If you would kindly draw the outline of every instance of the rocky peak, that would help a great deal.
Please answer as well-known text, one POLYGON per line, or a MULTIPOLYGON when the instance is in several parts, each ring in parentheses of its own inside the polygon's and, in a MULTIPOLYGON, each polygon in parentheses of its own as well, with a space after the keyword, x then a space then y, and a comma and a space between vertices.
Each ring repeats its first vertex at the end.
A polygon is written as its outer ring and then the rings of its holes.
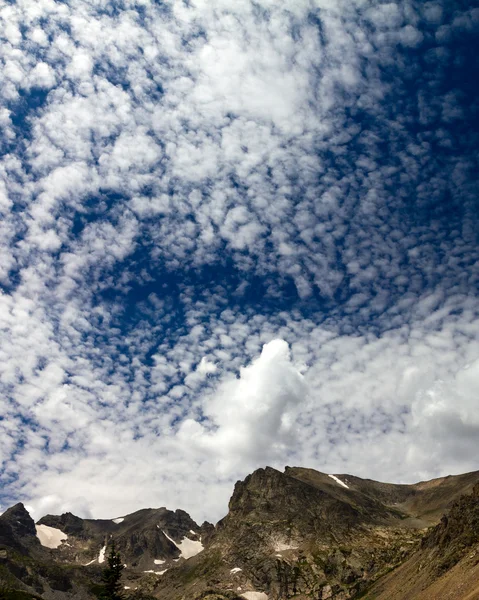
POLYGON ((229 515, 219 523, 219 529, 223 528, 227 522, 247 518, 251 521, 273 522, 269 515, 274 515, 273 521, 280 523, 289 523, 289 527, 305 533, 321 535, 328 535, 333 529, 337 532, 359 526, 364 522, 383 522, 391 517, 391 512, 382 504, 359 491, 346 489, 323 473, 314 472, 316 477, 300 478, 294 469, 287 469, 285 473, 269 467, 255 471, 244 480, 236 483, 229 505, 229 515))
POLYGON ((266 498, 277 494, 284 484, 282 473, 270 467, 258 469, 244 479, 244 481, 237 481, 229 503, 229 511, 240 511, 247 512, 255 506, 255 499, 262 497, 266 498))
POLYGON ((80 535, 84 527, 84 520, 68 512, 59 516, 53 515, 47 515, 41 518, 38 522, 39 525, 47 525, 47 526, 59 529, 68 535, 80 535))
POLYGON ((0 516, 0 522, 4 527, 7 526, 15 536, 20 538, 29 537, 36 537, 36 531, 35 524, 33 520, 23 504, 24 503, 18 503, 10 508, 0 516))

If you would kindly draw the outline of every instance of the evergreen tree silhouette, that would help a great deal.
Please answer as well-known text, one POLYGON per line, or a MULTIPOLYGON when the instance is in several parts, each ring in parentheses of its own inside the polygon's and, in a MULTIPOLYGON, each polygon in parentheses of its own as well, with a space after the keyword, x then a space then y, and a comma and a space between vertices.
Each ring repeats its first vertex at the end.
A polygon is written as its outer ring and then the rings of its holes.
POLYGON ((112 541, 110 552, 107 559, 108 565, 103 571, 102 578, 104 582, 99 597, 102 600, 123 600, 122 587, 120 582, 122 573, 124 566, 121 560, 120 553, 116 550, 115 543, 112 541))

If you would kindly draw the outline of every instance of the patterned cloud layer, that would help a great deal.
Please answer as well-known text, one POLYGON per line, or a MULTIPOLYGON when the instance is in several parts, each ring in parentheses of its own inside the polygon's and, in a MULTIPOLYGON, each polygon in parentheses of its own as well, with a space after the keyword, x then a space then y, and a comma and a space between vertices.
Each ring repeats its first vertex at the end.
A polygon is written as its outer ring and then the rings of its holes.
POLYGON ((152 0, 94 1, 19 0, 0 7, 0 328, 0 474, 2 507, 22 499, 38 514, 65 510, 107 518, 149 505, 186 508, 198 519, 221 517, 233 482, 258 466, 294 464, 396 481, 411 481, 475 468, 479 428, 474 392, 479 382, 478 219, 478 50, 479 10, 455 1, 271 0, 219 0, 159 3, 152 0))

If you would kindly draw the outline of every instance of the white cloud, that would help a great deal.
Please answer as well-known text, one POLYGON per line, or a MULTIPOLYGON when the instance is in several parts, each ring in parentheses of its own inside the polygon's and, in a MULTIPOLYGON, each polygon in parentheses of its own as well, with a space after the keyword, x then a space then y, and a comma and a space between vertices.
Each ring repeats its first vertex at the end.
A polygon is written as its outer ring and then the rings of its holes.
POLYGON ((191 439, 193 443, 215 455, 219 465, 219 472, 226 476, 232 471, 250 464, 256 465, 266 461, 274 461, 285 453, 294 433, 295 418, 299 411, 301 403, 305 401, 306 389, 302 376, 291 363, 288 345, 284 340, 273 340, 264 346, 260 356, 250 366, 242 368, 238 379, 229 378, 222 382, 218 390, 204 403, 203 410, 210 423, 206 428, 192 420, 185 420, 179 432, 180 440, 191 439))
POLYGON ((421 380, 412 408, 412 412, 414 431, 413 446, 410 452, 410 459, 414 460, 416 453, 420 456, 426 472, 432 467, 438 469, 438 462, 443 469, 451 469, 456 472, 460 463, 467 470, 474 470, 476 466, 474 457, 471 453, 472 447, 479 441, 479 421, 476 408, 476 392, 479 379, 479 359, 449 374, 427 385, 421 380))
POLYGON ((32 70, 29 75, 30 85, 33 87, 44 88, 48 89, 54 87, 56 82, 56 79, 54 71, 47 63, 43 62, 39 62, 32 70))
POLYGON ((234 480, 268 461, 279 467, 293 461, 321 469, 405 481, 471 468, 477 440, 471 388, 475 382, 478 325, 475 156, 477 141, 470 119, 474 108, 457 70, 469 55, 452 41, 472 38, 478 21, 475 11, 452 11, 441 1, 414 6, 404 2, 290 1, 173 3, 169 12, 156 3, 143 3, 141 19, 134 3, 115 12, 82 0, 72 4, 25 0, 1 8, 0 127, 0 278, 4 287, 0 296, 1 478, 9 499, 31 501, 37 513, 69 511, 112 517, 148 504, 187 508, 199 517, 221 517, 234 480), (121 498, 122 506, 112 509, 111 497, 121 498), (454 60, 455 78, 448 77, 454 60))
POLYGON ((206 357, 203 357, 198 365, 196 369, 198 373, 205 374, 215 373, 217 370, 217 366, 214 362, 209 362, 206 357))

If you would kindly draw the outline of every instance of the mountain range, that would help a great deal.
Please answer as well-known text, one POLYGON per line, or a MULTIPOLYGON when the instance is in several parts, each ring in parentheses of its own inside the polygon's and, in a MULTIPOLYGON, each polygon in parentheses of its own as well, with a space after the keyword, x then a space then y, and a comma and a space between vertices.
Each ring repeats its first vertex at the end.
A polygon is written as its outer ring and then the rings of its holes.
POLYGON ((215 525, 207 522, 199 525, 185 511, 149 508, 107 520, 82 519, 70 513, 45 516, 35 523, 22 503, 16 504, 0 516, 0 599, 91 600, 96 597, 110 545, 114 541, 125 565, 122 583, 126 599, 201 600, 348 600, 354 598, 374 600, 479 600, 479 471, 412 484, 388 484, 344 474, 330 475, 299 467, 286 467, 283 472, 267 467, 256 471, 235 485, 229 504, 228 514, 215 525))

